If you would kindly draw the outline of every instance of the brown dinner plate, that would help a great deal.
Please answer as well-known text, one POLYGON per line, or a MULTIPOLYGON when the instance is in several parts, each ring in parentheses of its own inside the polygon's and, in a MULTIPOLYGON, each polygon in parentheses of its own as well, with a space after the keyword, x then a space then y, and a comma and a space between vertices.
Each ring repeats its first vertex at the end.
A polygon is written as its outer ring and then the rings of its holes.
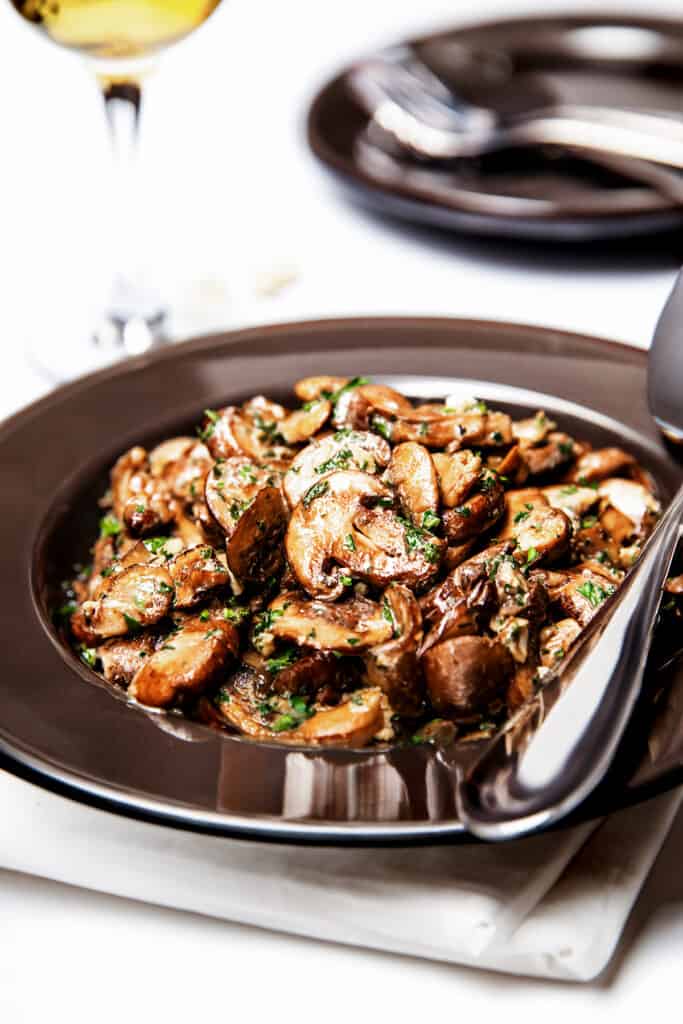
MULTIPOLYGON (((348 751, 285 747, 220 733, 181 717, 136 706, 94 674, 61 642, 50 620, 59 582, 77 561, 85 562, 97 527, 97 501, 114 458, 135 441, 149 445, 196 424, 203 410, 263 392, 286 401, 295 378, 311 374, 365 374, 396 385, 414 398, 441 398, 464 380, 467 390, 519 416, 543 407, 569 430, 596 443, 620 443, 632 450, 654 475, 664 501, 675 491, 682 469, 660 440, 645 409, 645 353, 596 339, 540 328, 463 320, 390 318, 338 320, 265 327, 204 337, 125 362, 60 388, 5 422, 0 428, 3 573, 0 582, 0 604, 3 626, 3 671, 0 677, 0 753, 6 769, 79 800, 128 815, 195 830, 280 841, 378 844, 466 840, 454 806, 455 773, 477 753, 476 745, 406 746, 348 751)), ((660 641, 633 722, 610 776, 580 813, 586 818, 634 802, 681 782, 683 665, 675 659, 667 666, 660 641)))
MULTIPOLYGON (((314 100, 308 119, 308 138, 313 151, 355 199, 379 212, 456 231, 561 241, 615 238, 675 229, 683 223, 682 208, 630 176, 556 150, 530 148, 505 151, 442 165, 393 158, 366 140, 367 116, 351 95, 344 71, 327 84, 314 100)), ((508 116, 559 103, 626 107, 680 114, 683 85, 683 21, 596 13, 589 15, 523 18, 457 28, 407 42, 430 68, 467 101, 508 116)))

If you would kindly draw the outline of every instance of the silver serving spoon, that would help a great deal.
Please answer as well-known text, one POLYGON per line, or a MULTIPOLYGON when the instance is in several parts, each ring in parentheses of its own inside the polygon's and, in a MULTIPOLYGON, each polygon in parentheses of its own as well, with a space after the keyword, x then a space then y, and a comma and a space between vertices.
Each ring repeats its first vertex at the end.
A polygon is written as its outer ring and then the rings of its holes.
MULTIPOLYGON (((640 692, 663 584, 670 568, 683 514, 683 484, 649 537, 640 559, 613 596, 607 600, 570 652, 564 668, 543 685, 532 704, 518 713, 491 742, 476 763, 457 782, 458 813, 468 831, 486 840, 507 840, 546 827, 569 814, 590 794, 605 775, 613 759, 640 692)), ((669 437, 683 444, 683 275, 681 271, 657 325, 649 358, 648 389, 651 414, 669 437)))
POLYGON ((545 146, 568 148, 594 161, 622 171, 652 186, 678 203, 683 203, 683 178, 675 169, 683 169, 683 120, 669 114, 597 106, 557 105, 535 110, 513 118, 501 118, 491 110, 468 103, 451 90, 408 48, 400 48, 360 62, 348 72, 347 81, 355 97, 371 117, 374 139, 382 136, 394 146, 422 159, 443 160, 477 157, 489 152, 512 147, 545 146), (614 161, 626 158, 626 166, 617 166, 614 161))

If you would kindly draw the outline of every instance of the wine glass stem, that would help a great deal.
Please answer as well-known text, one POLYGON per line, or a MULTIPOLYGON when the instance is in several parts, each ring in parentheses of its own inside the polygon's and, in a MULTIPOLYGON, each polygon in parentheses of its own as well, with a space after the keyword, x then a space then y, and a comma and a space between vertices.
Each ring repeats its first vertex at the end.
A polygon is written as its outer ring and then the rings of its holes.
POLYGON ((136 181, 139 125, 142 95, 140 84, 134 80, 113 80, 102 77, 100 81, 110 133, 115 167, 113 204, 116 269, 111 296, 102 322, 94 334, 94 341, 99 347, 123 349, 127 354, 138 354, 164 341, 164 325, 166 309, 158 294, 143 283, 138 268, 138 252, 145 247, 137 244, 141 214, 136 181))

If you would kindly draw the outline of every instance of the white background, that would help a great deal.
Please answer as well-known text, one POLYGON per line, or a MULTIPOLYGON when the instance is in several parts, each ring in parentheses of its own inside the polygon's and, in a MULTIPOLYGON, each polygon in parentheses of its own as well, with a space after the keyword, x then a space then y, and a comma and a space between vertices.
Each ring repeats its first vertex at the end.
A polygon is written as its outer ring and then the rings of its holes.
MULTIPOLYGON (((567 9, 565 4, 482 0, 470 5, 442 0, 347 0, 342 4, 295 0, 287 4, 252 0, 227 0, 204 30, 167 57, 147 88, 142 151, 142 193, 147 227, 130 241, 131 254, 144 254, 174 299, 177 331, 245 323, 354 314, 451 314, 547 324, 615 338, 645 347, 681 255, 675 246, 637 240, 607 254, 596 246, 572 251, 432 236, 384 223, 345 204, 307 152, 303 132, 304 111, 317 86, 348 58, 416 31, 490 15, 567 9), (294 284, 272 299, 258 295, 259 276, 283 269, 296 272, 294 284)), ((624 1016, 651 1011, 654 1003, 678 1005, 677 974, 683 931, 683 886, 678 879, 683 826, 679 823, 636 911, 614 971, 598 985, 579 988, 511 979, 293 939, 130 903, 0 872, 0 1021, 182 1020, 202 1017, 330 1021, 387 1017, 406 1022, 432 1015, 524 1016, 525 1021, 596 1019, 606 1011, 624 1016)), ((84 327, 105 295, 109 274, 109 165, 106 133, 96 89, 79 61, 42 42, 13 17, 6 4, 0 8, 0 336, 4 363, 0 381, 0 416, 29 401, 47 387, 25 359, 28 340, 56 347, 84 327)), ((575 9, 681 13, 680 0, 656 4, 600 1, 574 5, 575 9)))

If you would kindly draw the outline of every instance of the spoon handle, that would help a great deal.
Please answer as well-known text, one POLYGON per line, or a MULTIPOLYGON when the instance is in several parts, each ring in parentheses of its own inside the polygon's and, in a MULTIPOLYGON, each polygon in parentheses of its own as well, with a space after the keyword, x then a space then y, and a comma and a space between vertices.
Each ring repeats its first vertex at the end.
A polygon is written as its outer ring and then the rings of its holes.
POLYGON ((601 781, 612 761, 640 691, 663 584, 669 570, 683 513, 683 485, 649 538, 639 561, 613 597, 608 600, 579 640, 566 667, 537 693, 535 707, 524 709, 492 741, 466 775, 458 780, 457 799, 459 815, 469 831, 486 840, 506 840, 549 826, 575 809, 601 781), (523 749, 511 750, 515 729, 519 732, 520 718, 531 710, 542 722, 523 749))

